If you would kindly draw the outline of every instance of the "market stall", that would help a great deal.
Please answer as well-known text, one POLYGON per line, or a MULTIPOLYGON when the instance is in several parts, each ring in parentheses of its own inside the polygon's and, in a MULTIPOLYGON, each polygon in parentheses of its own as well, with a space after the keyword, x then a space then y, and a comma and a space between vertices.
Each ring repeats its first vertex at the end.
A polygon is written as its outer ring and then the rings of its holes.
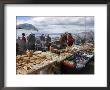
MULTIPOLYGON (((58 68, 56 69, 56 67, 58 67, 60 68, 63 64, 63 66, 67 67, 72 68, 73 72, 74 70, 78 70, 84 68, 86 65, 94 55, 94 51, 93 44, 87 43, 89 44, 81 45, 74 45, 70 47, 65 47, 67 48, 59 50, 57 49, 51 49, 51 51, 41 52, 43 51, 37 51, 33 52, 28 50, 25 55, 17 55, 16 58, 16 73, 19 74, 33 74, 43 72, 41 71, 46 70, 48 74, 52 73, 57 72, 54 70, 58 70, 58 68)), ((59 69, 59 71, 60 70, 62 69, 59 69)))

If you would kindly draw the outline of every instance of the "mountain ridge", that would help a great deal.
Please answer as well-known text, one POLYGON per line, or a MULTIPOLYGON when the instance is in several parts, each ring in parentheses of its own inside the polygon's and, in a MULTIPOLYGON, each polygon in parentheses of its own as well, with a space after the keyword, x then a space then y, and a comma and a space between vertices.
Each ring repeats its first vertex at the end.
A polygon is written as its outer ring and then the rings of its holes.
POLYGON ((28 30, 32 29, 33 30, 37 30, 38 32, 38 29, 33 25, 28 23, 24 23, 22 24, 16 25, 16 29, 23 29, 28 30))

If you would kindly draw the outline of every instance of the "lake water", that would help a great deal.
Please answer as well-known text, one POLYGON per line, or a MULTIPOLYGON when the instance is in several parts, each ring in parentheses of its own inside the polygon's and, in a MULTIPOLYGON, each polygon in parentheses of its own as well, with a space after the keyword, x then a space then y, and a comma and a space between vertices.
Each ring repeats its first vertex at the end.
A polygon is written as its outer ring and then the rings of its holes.
POLYGON ((16 33, 17 38, 19 37, 17 36, 22 37, 22 33, 25 33, 26 37, 30 34, 32 33, 35 34, 35 37, 41 36, 41 34, 45 34, 47 36, 49 34, 49 35, 51 38, 60 37, 60 35, 63 33, 44 33, 40 33, 34 30, 17 30, 16 33))
MULTIPOLYGON (((43 34, 47 36, 47 34, 49 34, 51 38, 60 37, 60 36, 62 33, 55 32, 51 33, 47 32, 43 32, 32 30, 22 30, 24 29, 20 30, 21 29, 18 30, 17 28, 16 33, 16 38, 17 38, 19 37, 17 36, 22 37, 22 33, 25 33, 26 37, 30 34, 32 33, 35 34, 35 37, 41 36, 41 34, 43 34)), ((86 34, 82 33, 81 32, 84 32, 84 30, 83 30, 81 31, 80 32, 80 36, 83 38, 85 35, 86 34)), ((77 34, 79 32, 75 33, 76 32, 72 33, 73 35, 74 37, 76 33, 77 34)), ((63 33, 64 33, 64 32, 63 31, 63 33)), ((86 36, 87 36, 88 35, 86 35, 86 36)))

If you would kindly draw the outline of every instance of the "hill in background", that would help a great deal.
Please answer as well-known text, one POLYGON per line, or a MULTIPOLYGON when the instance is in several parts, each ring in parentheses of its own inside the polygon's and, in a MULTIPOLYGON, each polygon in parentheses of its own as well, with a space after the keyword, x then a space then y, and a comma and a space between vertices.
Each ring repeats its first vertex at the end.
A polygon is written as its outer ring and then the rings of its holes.
POLYGON ((16 29, 20 29, 31 30, 37 30, 38 32, 38 30, 34 25, 26 23, 22 24, 20 24, 16 26, 16 29))

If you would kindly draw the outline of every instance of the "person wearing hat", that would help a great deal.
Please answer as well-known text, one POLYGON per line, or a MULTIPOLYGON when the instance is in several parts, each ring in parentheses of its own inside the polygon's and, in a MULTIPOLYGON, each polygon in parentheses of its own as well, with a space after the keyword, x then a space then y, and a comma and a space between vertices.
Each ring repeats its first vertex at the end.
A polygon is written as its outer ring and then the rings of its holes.
POLYGON ((68 46, 72 46, 75 40, 72 36, 71 33, 68 33, 67 38, 67 44, 68 46))
POLYGON ((21 38, 22 42, 22 47, 25 52, 26 48, 26 40, 25 33, 22 33, 22 40, 21 38))
POLYGON ((25 33, 22 33, 22 41, 24 41, 26 43, 25 33))

